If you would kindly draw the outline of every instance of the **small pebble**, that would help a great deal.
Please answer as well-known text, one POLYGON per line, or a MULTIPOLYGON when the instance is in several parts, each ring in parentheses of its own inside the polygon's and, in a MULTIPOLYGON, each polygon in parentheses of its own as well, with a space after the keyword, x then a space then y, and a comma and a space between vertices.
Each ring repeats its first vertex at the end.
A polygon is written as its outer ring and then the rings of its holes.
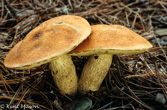
POLYGON ((166 46, 167 44, 167 38, 165 39, 155 38, 157 39, 153 39, 152 42, 154 43, 158 43, 158 42, 162 45, 166 46))
POLYGON ((165 104, 166 100, 164 94, 158 93, 156 96, 155 100, 163 104, 165 104))

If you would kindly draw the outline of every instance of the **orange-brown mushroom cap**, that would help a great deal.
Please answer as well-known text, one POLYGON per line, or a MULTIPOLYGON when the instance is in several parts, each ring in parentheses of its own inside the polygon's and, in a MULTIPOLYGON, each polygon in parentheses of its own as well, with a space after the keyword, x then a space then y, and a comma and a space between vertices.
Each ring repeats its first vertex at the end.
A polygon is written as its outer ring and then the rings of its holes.
POLYGON ((78 16, 70 15, 65 15, 57 17, 51 19, 44 22, 27 34, 25 38, 20 42, 10 51, 5 59, 4 63, 6 67, 18 69, 25 69, 37 66, 48 62, 60 56, 69 52, 77 46, 84 40, 88 37, 91 32, 91 28, 88 22, 83 18, 78 16))
POLYGON ((112 54, 132 54, 141 53, 151 48, 152 46, 148 41, 141 36, 129 29, 123 26, 119 25, 105 25, 101 24, 99 25, 95 25, 91 26, 92 30, 92 31, 89 37, 84 41, 77 47, 69 53, 71 54, 69 55, 80 56, 96 54, 103 54, 107 53, 112 54))

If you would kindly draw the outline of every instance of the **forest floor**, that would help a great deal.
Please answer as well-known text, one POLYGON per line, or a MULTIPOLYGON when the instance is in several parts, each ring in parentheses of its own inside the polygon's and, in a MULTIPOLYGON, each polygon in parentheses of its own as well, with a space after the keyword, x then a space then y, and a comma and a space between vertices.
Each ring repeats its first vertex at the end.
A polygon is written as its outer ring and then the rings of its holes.
MULTIPOLYGON (((167 0, 1 0, 0 3, 0 109, 7 110, 11 108, 20 110, 26 108, 26 109, 55 110, 55 109, 62 110, 77 110, 76 105, 81 107, 83 105, 88 107, 88 109, 107 110, 167 110, 167 101, 166 103, 167 95, 167 0), (103 82, 99 90, 95 92, 89 92, 86 96, 82 97, 78 95, 76 97, 64 96, 60 94, 52 79, 51 73, 48 64, 45 64, 38 67, 26 70, 17 70, 6 68, 3 63, 6 56, 16 43, 22 40, 30 31, 41 23, 51 18, 67 14, 80 16, 88 20, 91 25, 100 24, 109 24, 107 25, 119 24, 125 26, 139 34, 149 41, 154 47, 145 53, 134 55, 120 55, 114 56, 113 61, 107 76, 103 82)), ((77 70, 78 78, 80 75, 83 67, 88 57, 72 57, 72 58, 77 70)), ((78 106, 78 110, 82 110, 78 106)))

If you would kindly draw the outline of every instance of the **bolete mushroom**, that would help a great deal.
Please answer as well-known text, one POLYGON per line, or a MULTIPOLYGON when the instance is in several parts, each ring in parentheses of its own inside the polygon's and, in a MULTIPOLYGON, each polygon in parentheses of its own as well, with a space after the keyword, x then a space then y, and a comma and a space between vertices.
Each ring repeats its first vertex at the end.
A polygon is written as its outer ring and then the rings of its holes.
POLYGON ((63 95, 67 94, 68 95, 74 95, 77 91, 77 82, 78 78, 77 77, 75 68, 70 56, 66 54, 69 52, 77 46, 84 40, 88 37, 91 32, 91 28, 89 23, 83 18, 78 16, 70 15, 64 15, 62 16, 56 17, 46 21, 42 23, 26 35, 27 36, 12 49, 10 51, 6 57, 4 62, 5 66, 9 68, 20 69, 27 69, 41 65, 50 62, 50 66, 52 73, 53 78, 55 83, 63 95))
POLYGON ((106 76, 110 67, 112 60, 112 56, 118 54, 135 54, 144 52, 151 48, 152 46, 148 41, 141 36, 129 29, 123 26, 119 25, 106 25, 100 24, 102 25, 95 25, 91 27, 92 29, 90 36, 77 47, 69 53, 71 54, 69 55, 78 56, 90 56, 90 57, 86 63, 81 74, 78 84, 78 89, 81 94, 84 94, 90 91, 97 91, 99 88, 102 82, 106 76))

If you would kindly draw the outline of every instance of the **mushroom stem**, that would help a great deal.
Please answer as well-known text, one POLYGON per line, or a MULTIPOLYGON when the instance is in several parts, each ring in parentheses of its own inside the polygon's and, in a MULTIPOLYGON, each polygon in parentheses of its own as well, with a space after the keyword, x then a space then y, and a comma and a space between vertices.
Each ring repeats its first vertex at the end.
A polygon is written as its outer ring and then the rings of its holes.
POLYGON ((99 89, 102 82, 106 76, 111 65, 112 61, 112 55, 110 54, 100 54, 102 55, 94 56, 90 56, 90 57, 86 63, 84 67, 80 78, 78 84, 78 89, 81 94, 85 94, 90 91, 97 91, 99 89))
POLYGON ((62 56, 57 59, 50 62, 50 67, 52 72, 52 76, 56 85, 60 91, 63 95, 72 95, 74 96, 76 94, 77 90, 77 83, 78 79, 76 73, 75 67, 72 60, 70 56, 66 54, 62 56))

